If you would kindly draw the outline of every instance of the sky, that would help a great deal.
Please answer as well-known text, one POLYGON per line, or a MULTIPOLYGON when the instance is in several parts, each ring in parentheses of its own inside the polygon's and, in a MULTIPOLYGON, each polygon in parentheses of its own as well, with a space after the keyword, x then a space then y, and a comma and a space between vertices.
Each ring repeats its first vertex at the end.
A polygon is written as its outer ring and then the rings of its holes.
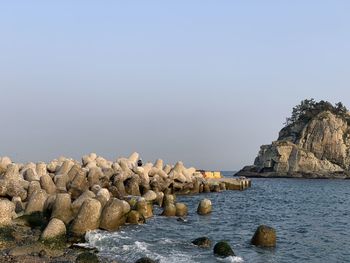
POLYGON ((253 163, 261 144, 268 144, 277 139, 278 133, 293 107, 305 98, 323 99, 334 103, 341 101, 350 108, 350 1, 298 1, 224 1, 188 0, 166 1, 33 1, 1 1, 0 6, 0 156, 10 156, 15 162, 48 161, 62 155, 78 159, 84 154, 94 152, 111 160, 138 151, 145 162, 160 158, 171 164, 181 159, 187 166, 213 170, 236 170, 253 163))

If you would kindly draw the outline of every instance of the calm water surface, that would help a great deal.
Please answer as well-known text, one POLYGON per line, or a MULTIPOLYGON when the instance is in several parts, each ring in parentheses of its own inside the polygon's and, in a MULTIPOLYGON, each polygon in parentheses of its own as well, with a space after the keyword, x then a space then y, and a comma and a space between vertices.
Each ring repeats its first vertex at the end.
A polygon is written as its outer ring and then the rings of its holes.
MULTIPOLYGON (((176 199, 188 205, 190 214, 187 222, 179 222, 174 218, 167 218, 156 216, 146 222, 148 224, 137 226, 125 226, 120 231, 113 233, 99 231, 88 234, 89 244, 98 248, 102 255, 124 262, 131 263, 144 255, 158 260, 162 263, 169 262, 240 262, 263 263, 281 263, 310 262, 318 263, 341 262, 350 262, 350 181, 334 180, 266 179, 253 179, 253 187, 245 191, 228 191, 221 193, 202 194, 195 196, 181 196, 176 199), (226 240, 230 242, 237 256, 223 260, 215 258, 212 253, 212 249, 202 249, 191 245, 191 240, 202 236, 208 236, 215 242, 222 240, 226 240), (278 246, 274 249, 262 249, 251 246, 249 242, 259 224, 265 224, 275 228, 278 236, 278 246), (213 213, 208 216, 200 216, 195 213, 199 201, 204 198, 209 198, 213 204, 213 213)), ((161 214, 161 209, 155 209, 155 214, 161 214)))

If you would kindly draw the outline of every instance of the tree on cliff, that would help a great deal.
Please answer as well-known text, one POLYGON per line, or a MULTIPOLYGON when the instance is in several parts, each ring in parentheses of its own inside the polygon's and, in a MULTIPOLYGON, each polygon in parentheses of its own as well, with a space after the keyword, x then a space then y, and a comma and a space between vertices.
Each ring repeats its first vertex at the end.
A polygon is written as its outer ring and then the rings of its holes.
POLYGON ((334 107, 330 102, 321 100, 322 101, 317 102, 312 98, 303 100, 300 104, 294 107, 292 111, 291 117, 286 118, 285 126, 289 126, 301 122, 307 122, 317 115, 321 112, 325 111, 329 111, 337 115, 342 117, 347 120, 349 120, 349 116, 347 115, 348 109, 340 102, 336 103, 334 107))

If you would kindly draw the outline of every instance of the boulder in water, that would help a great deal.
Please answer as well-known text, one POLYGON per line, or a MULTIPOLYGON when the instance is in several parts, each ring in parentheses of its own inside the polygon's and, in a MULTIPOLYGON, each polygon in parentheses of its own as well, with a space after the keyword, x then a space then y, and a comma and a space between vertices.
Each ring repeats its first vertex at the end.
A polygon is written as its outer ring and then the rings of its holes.
POLYGON ((231 256, 235 256, 235 255, 231 247, 228 243, 229 242, 221 241, 214 246, 214 254, 219 257, 223 257, 223 258, 231 256))
POLYGON ((211 241, 208 237, 202 237, 198 238, 192 241, 192 244, 196 245, 196 246, 204 248, 208 248, 211 247, 212 242, 211 241))
POLYGON ((176 216, 176 206, 173 204, 169 204, 165 206, 163 211, 162 216, 166 216, 168 217, 172 216, 176 216))
POLYGON ((268 226, 262 225, 258 227, 251 241, 252 244, 256 246, 265 247, 275 247, 276 245, 276 232, 274 228, 268 226))
POLYGON ((212 209, 212 204, 210 200, 208 199, 204 199, 200 201, 197 211, 198 214, 202 215, 206 215, 210 213, 211 213, 212 209))
POLYGON ((188 208, 187 208, 186 204, 182 203, 177 203, 175 204, 176 210, 176 216, 180 217, 187 216, 188 212, 188 208))

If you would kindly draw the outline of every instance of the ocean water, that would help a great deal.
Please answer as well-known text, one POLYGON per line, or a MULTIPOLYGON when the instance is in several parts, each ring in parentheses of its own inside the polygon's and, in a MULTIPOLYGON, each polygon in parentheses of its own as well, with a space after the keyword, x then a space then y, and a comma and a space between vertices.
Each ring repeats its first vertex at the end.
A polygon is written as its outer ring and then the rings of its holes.
POLYGON ((156 215, 161 213, 161 209, 155 209, 156 216, 149 220, 144 225, 123 227, 120 231, 112 233, 101 231, 94 231, 87 235, 89 245, 98 248, 100 254, 120 262, 133 263, 140 257, 147 256, 157 260, 161 263, 221 262, 280 263, 311 262, 315 263, 350 262, 350 180, 316 180, 284 179, 253 179, 252 188, 245 191, 228 191, 220 193, 212 193, 193 196, 178 196, 177 201, 186 203, 189 208, 189 215, 186 222, 178 222, 176 218, 167 218, 156 215), (229 241, 237 257, 221 259, 215 257, 211 249, 198 248, 191 244, 192 240, 202 236, 209 236, 214 243, 223 240, 229 241), (262 249, 250 245, 250 240, 259 224, 264 224, 274 227, 277 232, 277 247, 272 249, 262 249), (212 215, 200 216, 195 213, 199 201, 204 198, 209 198, 213 205, 212 215))

